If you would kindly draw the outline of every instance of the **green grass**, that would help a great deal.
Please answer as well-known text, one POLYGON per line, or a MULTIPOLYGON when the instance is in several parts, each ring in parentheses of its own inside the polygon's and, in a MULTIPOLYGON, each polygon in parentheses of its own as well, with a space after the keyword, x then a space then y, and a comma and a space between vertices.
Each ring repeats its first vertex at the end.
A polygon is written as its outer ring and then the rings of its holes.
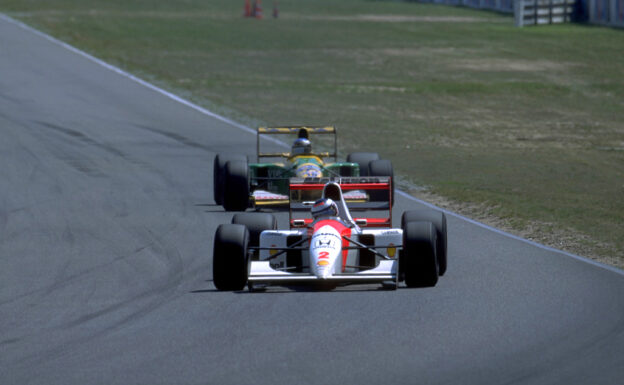
POLYGON ((475 204, 519 231, 531 226, 540 239, 561 248, 553 227, 586 237, 581 252, 589 257, 616 257, 609 262, 624 267, 624 31, 583 25, 568 25, 514 28, 511 16, 462 8, 393 1, 341 0, 280 0, 280 19, 270 19, 272 1, 264 1, 265 20, 242 19, 242 0, 131 0, 0 0, 0 10, 202 104, 248 124, 334 124, 339 128, 342 153, 364 149, 377 150, 392 161, 404 187, 417 193, 424 188, 457 204, 475 204))

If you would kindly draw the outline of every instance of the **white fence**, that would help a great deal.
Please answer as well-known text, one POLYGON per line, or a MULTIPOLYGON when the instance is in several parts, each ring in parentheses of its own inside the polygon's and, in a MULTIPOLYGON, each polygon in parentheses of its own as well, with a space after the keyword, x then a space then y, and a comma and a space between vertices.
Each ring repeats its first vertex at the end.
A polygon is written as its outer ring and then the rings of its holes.
POLYGON ((461 6, 491 10, 506 13, 514 13, 516 26, 560 23, 574 21, 586 21, 590 23, 618 27, 624 27, 624 0, 514 0, 415 0, 421 2, 461 6))
POLYGON ((570 22, 574 15, 576 4, 576 0, 517 0, 515 4, 515 25, 519 27, 530 25, 553 24, 570 22))
POLYGON ((624 27, 624 0, 587 0, 587 10, 589 22, 595 24, 600 24, 618 27, 624 27))

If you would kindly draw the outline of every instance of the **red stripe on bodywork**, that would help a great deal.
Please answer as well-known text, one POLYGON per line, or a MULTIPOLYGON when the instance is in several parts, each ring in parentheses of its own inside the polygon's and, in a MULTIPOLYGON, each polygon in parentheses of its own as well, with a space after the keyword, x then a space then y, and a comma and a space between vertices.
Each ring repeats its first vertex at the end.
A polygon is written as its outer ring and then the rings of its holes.
MULTIPOLYGON (((348 184, 340 184, 341 190, 357 190, 361 189, 370 190, 390 190, 390 183, 350 183, 348 184)), ((290 190, 322 190, 325 186, 325 184, 290 184, 290 190)))
MULTIPOLYGON (((367 220, 367 225, 364 227, 391 227, 391 218, 362 218, 367 220)), ((311 223, 315 220, 311 218, 303 218, 305 226, 312 224, 311 223)), ((291 228, 302 227, 304 226, 294 226, 294 220, 291 220, 291 228)), ((353 218, 356 221, 361 218, 353 218)))

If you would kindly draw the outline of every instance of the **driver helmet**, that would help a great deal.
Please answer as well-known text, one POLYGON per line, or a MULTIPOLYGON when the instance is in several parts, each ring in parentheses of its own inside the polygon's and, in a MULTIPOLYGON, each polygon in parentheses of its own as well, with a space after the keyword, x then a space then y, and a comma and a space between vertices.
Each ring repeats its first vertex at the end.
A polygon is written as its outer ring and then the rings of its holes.
POLYGON ((294 142, 292 147, 291 156, 298 155, 306 154, 310 154, 311 152, 311 143, 309 139, 305 138, 299 138, 294 141, 294 142))
POLYGON ((317 218, 323 216, 338 216, 338 208, 336 203, 332 199, 328 198, 321 198, 315 202, 311 209, 312 217, 317 218))

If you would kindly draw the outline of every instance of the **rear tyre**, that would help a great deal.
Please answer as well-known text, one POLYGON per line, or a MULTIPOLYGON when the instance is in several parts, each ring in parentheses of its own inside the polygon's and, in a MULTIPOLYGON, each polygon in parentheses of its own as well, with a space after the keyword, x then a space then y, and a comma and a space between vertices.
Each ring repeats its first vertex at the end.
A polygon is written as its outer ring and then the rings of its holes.
POLYGON ((235 161, 228 161, 225 166, 224 179, 224 187, 223 206, 226 211, 245 211, 249 204, 249 192, 248 169, 247 162, 234 160, 235 161))
POLYGON ((434 225, 430 222, 408 222, 403 229, 403 253, 399 263, 404 265, 403 271, 405 275, 405 282, 408 287, 431 287, 435 286, 438 280, 438 267, 436 253, 436 230, 434 225))
MULTIPOLYGON (((387 160, 374 160, 369 162, 369 176, 378 176, 391 177, 391 203, 394 204, 394 186, 393 167, 391 161, 387 160)), ((387 192, 383 191, 371 191, 370 196, 371 201, 387 201, 389 197, 387 192)))
POLYGON ((225 164, 231 160, 235 160, 246 161, 246 157, 241 154, 216 154, 213 164, 213 197, 215 201, 218 205, 223 205, 224 185, 223 186, 225 164))
POLYGON ((357 152, 348 154, 346 161, 349 162, 358 164, 360 172, 359 176, 369 176, 369 163, 374 160, 379 160, 380 158, 377 153, 369 152, 357 152))
POLYGON ((407 211, 403 213, 401 221, 401 227, 404 228, 406 223, 414 221, 424 221, 433 223, 436 229, 437 244, 436 245, 439 270, 439 276, 443 276, 445 274, 447 267, 447 223, 445 214, 436 210, 425 209, 419 210, 407 211))
POLYGON ((248 253, 249 233, 244 225, 234 224, 223 224, 218 227, 215 237, 213 253, 213 281, 216 288, 221 291, 230 290, 242 290, 247 283, 248 277, 248 253))
MULTIPOLYGON (((274 215, 269 213, 240 213, 234 215, 231 223, 243 225, 249 230, 249 247, 259 247, 260 243, 260 234, 266 230, 277 230, 277 221, 274 215)), ((254 257, 258 255, 258 253, 254 253, 254 257)))

